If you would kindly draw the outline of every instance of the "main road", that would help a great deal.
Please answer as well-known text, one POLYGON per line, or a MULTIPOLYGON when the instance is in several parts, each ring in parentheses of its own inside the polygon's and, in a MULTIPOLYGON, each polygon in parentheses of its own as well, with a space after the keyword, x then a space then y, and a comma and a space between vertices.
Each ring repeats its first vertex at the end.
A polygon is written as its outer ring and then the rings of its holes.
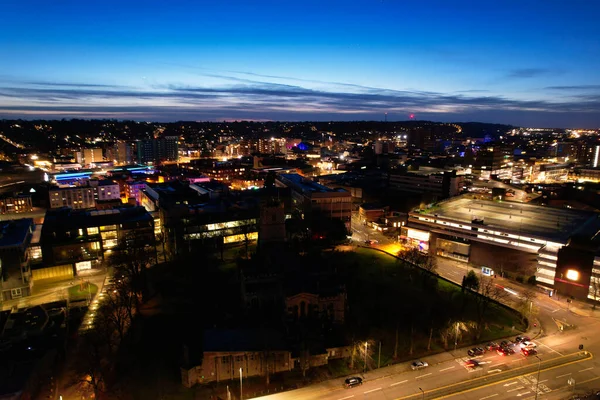
MULTIPOLYGON (((475 359, 480 363, 477 368, 469 368, 465 363, 471 358, 466 355, 466 349, 459 349, 424 358, 429 364, 428 368, 412 372, 409 362, 362 373, 363 385, 349 389, 343 389, 343 379, 335 379, 292 391, 261 397, 265 400, 306 400, 315 399, 332 400, 369 399, 373 400, 441 398, 487 400, 544 398, 549 399, 567 398, 573 389, 579 392, 600 388, 600 365, 591 355, 595 352, 600 352, 600 319, 582 304, 572 305, 560 302, 539 291, 533 295, 532 309, 537 311, 536 326, 528 332, 538 345, 538 357, 525 357, 518 353, 510 356, 502 356, 490 351, 475 359), (580 351, 580 344, 584 350, 580 351)), ((357 222, 352 222, 353 241, 360 243, 370 240, 378 241, 370 246, 394 254, 400 247, 394 239, 357 222)), ((438 258, 438 274, 458 284, 471 267, 464 263, 438 258)), ((525 291, 532 288, 500 278, 495 278, 495 284, 507 292, 507 304, 517 304, 525 291)))

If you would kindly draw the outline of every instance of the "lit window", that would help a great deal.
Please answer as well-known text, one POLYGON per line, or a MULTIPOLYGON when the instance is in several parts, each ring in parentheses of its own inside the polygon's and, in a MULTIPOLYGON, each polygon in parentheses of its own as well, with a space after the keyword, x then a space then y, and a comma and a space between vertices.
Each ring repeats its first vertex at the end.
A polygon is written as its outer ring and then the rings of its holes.
POLYGON ((568 271, 567 269, 566 275, 567 279, 571 280, 576 281, 579 279, 579 272, 575 270, 569 269, 568 271))
POLYGON ((99 232, 99 231, 98 227, 90 227, 86 229, 88 230, 87 231, 88 235, 98 234, 99 232))

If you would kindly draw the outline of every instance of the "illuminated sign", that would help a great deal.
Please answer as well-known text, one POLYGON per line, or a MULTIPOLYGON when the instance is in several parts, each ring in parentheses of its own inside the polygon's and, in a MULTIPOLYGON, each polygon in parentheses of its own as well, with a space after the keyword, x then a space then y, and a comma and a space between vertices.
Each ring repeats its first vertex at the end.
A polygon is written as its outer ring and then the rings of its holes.
POLYGON ((77 271, 88 270, 92 268, 92 266, 91 261, 83 261, 75 264, 76 269, 77 271))

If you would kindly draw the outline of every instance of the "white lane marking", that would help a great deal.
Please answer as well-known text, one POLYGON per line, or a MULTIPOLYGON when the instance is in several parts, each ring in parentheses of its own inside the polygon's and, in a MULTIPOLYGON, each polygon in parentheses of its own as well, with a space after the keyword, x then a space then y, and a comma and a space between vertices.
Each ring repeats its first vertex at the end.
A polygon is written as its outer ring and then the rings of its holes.
POLYGON ((560 311, 560 309, 556 309, 552 311, 552 313, 556 313, 556 312, 560 311))
POLYGON ((490 395, 479 399, 479 400, 483 400, 491 398, 497 396, 497 394, 492 394, 494 395, 490 395))
POLYGON ((419 379, 433 374, 431 373, 427 373, 429 374, 425 374, 418 377, 415 379, 419 379))
POLYGON ((564 355, 559 352, 546 345, 542 343, 537 342, 541 345, 547 348, 553 352, 558 354, 558 355, 562 356, 564 355))
POLYGON ((506 391, 509 392, 516 391, 520 390, 524 388, 524 386, 522 386, 506 391))
POLYGON ((491 369, 493 370, 489 370, 488 373, 500 372, 503 370, 499 369, 491 369))
POLYGON ((354 397, 354 395, 350 395, 352 396, 348 396, 340 399, 338 400, 346 400, 354 397))
POLYGON ((527 392, 522 393, 515 395, 519 397, 520 397, 528 394, 532 392, 529 391, 527 392))
POLYGON ((403 381, 394 383, 389 386, 392 387, 397 385, 402 384, 407 382, 407 380, 405 380, 403 381))
POLYGON ((365 394, 369 393, 374 392, 382 389, 380 388, 382 387, 374 389, 367 391, 365 391, 364 394, 365 394))
POLYGON ((541 383, 548 381, 546 378, 545 380, 542 380, 538 382, 541 383))
POLYGON ((593 367, 591 367, 584 369, 577 372, 583 372, 588 371, 593 369, 593 367))
POLYGON ((561 376, 556 376, 555 380, 556 379, 561 378, 563 377, 566 377, 572 374, 573 373, 567 373, 569 374, 559 375, 561 376))
POLYGON ((453 367, 449 367, 438 371, 441 372, 445 371, 455 368, 455 366, 451 366, 453 367))
POLYGON ((509 383, 502 385, 506 387, 509 386, 516 384, 518 384, 518 382, 517 381, 509 383))

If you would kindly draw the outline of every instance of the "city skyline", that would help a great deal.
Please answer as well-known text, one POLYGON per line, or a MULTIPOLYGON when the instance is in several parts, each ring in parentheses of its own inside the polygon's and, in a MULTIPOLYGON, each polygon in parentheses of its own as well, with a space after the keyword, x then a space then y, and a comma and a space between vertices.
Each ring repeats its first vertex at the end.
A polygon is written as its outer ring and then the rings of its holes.
POLYGON ((383 1, 282 3, 276 2, 182 2, 177 4, 104 2, 102 7, 74 2, 51 3, 34 1, 25 5, 14 2, 5 6, 6 22, 0 29, 5 57, 0 74, 0 118, 110 118, 163 121, 186 120, 384 120, 408 120, 413 113, 416 119, 442 121, 477 121, 529 126, 594 128, 600 126, 600 73, 597 69, 600 55, 596 50, 599 33, 592 31, 600 6, 579 0, 569 5, 559 2, 504 2, 502 7, 461 2, 434 1, 421 5, 383 1))

